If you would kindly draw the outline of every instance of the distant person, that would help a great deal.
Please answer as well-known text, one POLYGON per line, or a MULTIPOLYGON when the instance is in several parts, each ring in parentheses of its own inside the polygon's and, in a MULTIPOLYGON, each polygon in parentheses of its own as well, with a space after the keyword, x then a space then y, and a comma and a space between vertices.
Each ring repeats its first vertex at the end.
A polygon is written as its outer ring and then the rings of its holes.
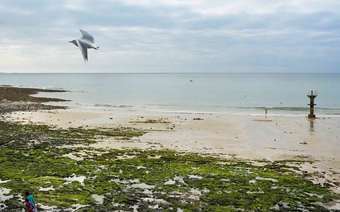
POLYGON ((27 212, 37 212, 37 209, 35 200, 32 193, 27 191, 25 193, 25 207, 27 212))

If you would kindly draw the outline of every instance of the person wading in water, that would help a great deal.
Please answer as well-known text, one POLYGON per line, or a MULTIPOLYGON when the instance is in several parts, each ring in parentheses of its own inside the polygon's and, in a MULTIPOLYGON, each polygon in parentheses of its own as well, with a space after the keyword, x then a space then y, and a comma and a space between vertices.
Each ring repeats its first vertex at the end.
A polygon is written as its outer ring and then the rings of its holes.
POLYGON ((31 193, 27 191, 25 193, 25 207, 27 212, 37 212, 37 209, 35 200, 32 193, 31 193))

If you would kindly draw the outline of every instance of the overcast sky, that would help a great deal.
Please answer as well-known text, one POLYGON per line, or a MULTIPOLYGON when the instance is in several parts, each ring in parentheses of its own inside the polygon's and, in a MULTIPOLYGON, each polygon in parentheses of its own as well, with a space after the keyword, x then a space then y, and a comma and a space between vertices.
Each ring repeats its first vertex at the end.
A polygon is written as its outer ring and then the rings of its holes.
POLYGON ((95 0, 0 0, 0 72, 340 72, 340 0, 334 0, 95 0), (89 31, 95 37, 100 50, 89 50, 89 63, 84 64, 79 50, 67 41, 80 37, 79 28, 89 31))

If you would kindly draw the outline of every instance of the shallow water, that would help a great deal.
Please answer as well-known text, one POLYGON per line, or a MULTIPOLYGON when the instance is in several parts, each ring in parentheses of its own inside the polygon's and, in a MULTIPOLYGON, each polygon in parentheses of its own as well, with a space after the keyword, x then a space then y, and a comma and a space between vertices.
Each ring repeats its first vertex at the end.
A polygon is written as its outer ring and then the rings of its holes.
POLYGON ((250 112, 263 111, 263 107, 268 107, 274 113, 305 114, 308 101, 306 94, 310 89, 316 89, 319 94, 316 100, 319 108, 318 113, 340 115, 340 74, 227 74, 191 73, 189 74, 0 74, 0 84, 6 84, 25 87, 60 88, 72 91, 67 93, 47 94, 72 100, 71 105, 100 106, 108 107, 113 106, 134 106, 151 107, 169 110, 184 110, 207 111, 246 111, 250 112))

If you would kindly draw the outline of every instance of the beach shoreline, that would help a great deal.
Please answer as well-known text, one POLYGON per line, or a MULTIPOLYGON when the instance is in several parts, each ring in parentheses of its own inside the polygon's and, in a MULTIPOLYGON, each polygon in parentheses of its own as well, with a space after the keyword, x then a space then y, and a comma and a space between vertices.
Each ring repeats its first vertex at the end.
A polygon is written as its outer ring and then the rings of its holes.
POLYGON ((340 117, 324 117, 311 121, 303 116, 275 116, 253 115, 217 113, 185 112, 167 112, 138 109, 128 107, 108 108, 104 110, 78 107, 74 107, 64 110, 17 112, 11 113, 7 118, 11 120, 25 123, 44 124, 55 126, 61 128, 74 128, 78 127, 95 128, 131 127, 148 131, 145 135, 131 141, 107 140, 90 145, 94 148, 104 149, 127 148, 156 149, 168 149, 179 151, 217 155, 221 157, 232 157, 250 160, 266 160, 270 161, 283 160, 290 160, 298 158, 303 158, 316 164, 313 171, 328 172, 334 182, 340 182, 340 155, 336 154, 340 151, 338 143, 340 135, 338 131, 340 124, 340 117))
MULTIPOLYGON (((291 116, 283 115, 245 114, 184 111, 174 111, 154 110, 154 108, 129 106, 103 107, 63 106, 63 102, 56 104, 58 108, 46 108, 42 106, 35 109, 5 111, 1 117, 2 124, 11 128, 25 126, 32 127, 33 136, 37 129, 43 133, 59 133, 60 138, 53 138, 49 143, 50 147, 43 145, 44 140, 36 141, 29 145, 38 145, 38 150, 43 146, 43 154, 47 154, 54 145, 61 145, 55 150, 68 153, 60 156, 76 162, 85 160, 83 151, 89 151, 96 155, 86 159, 91 160, 99 155, 111 152, 124 151, 123 160, 131 159, 129 155, 142 151, 160 154, 174 154, 196 154, 206 157, 212 156, 218 160, 242 161, 260 167, 264 164, 278 164, 288 168, 319 186, 329 188, 336 194, 340 194, 340 156, 337 154, 340 150, 338 143, 340 135, 338 131, 340 124, 340 117, 334 116, 322 116, 314 120, 309 120, 304 115, 291 116), (70 141, 64 138, 64 134, 70 136, 70 141), (53 139, 59 140, 60 144, 54 144, 53 139), (102 136, 111 135, 111 129, 114 136, 102 136), (78 133, 81 139, 77 141, 78 133), (85 137, 90 135, 90 141, 85 137)), ((331 202, 325 207, 339 210, 339 202, 331 202)), ((12 105, 32 103, 22 101, 18 103, 14 101, 12 105)), ((44 101, 38 105, 46 105, 44 101)), ((30 137, 28 129, 26 136, 30 137)), ((19 145, 14 143, 8 145, 19 145)), ((36 138, 41 139, 41 135, 36 138)), ((68 178, 76 177, 72 175, 68 178)))

